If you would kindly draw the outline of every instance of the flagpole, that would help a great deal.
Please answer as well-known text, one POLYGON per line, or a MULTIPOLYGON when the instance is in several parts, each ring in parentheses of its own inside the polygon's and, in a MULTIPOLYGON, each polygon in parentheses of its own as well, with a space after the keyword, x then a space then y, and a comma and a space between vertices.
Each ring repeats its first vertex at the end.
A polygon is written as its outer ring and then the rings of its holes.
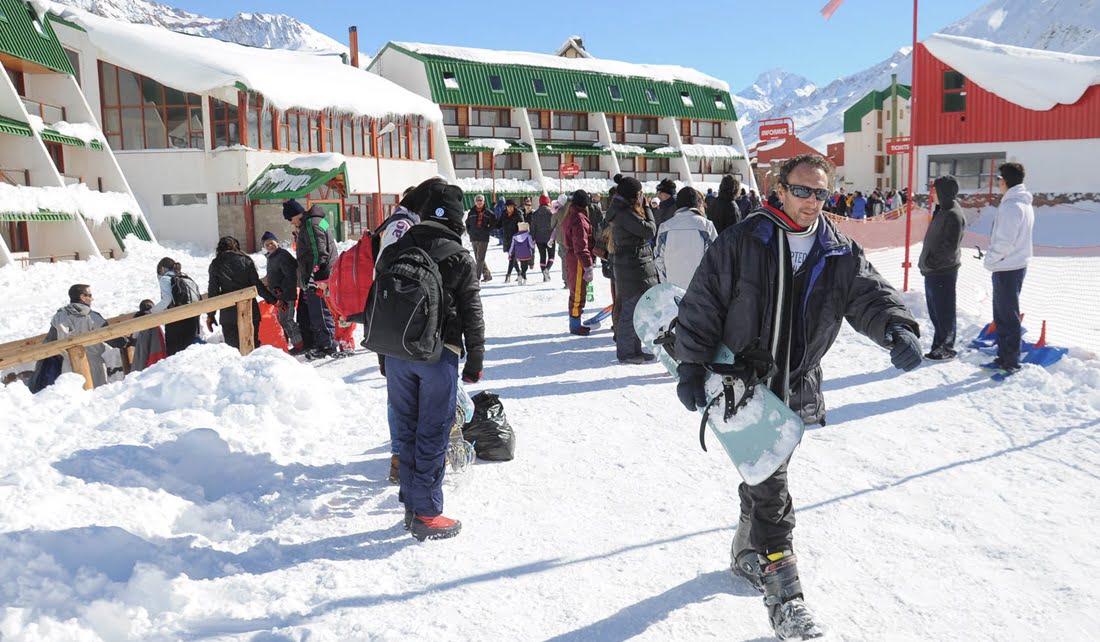
POLYGON ((903 292, 907 292, 909 284, 909 272, 911 267, 910 256, 910 248, 912 228, 912 218, 913 204, 916 190, 914 188, 914 173, 916 161, 916 140, 915 136, 916 120, 915 116, 917 101, 916 95, 917 77, 917 48, 918 0, 914 0, 913 7, 913 17, 911 65, 910 114, 910 132, 909 136, 910 142, 908 158, 908 192, 906 216, 905 251, 904 263, 903 292))

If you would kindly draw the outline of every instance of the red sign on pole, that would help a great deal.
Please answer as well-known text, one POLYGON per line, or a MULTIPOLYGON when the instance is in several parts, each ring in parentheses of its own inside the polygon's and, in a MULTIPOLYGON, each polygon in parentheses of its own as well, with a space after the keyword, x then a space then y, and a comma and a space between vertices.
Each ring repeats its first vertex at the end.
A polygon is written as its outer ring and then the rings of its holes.
POLYGON ((580 174, 580 169, 578 165, 574 164, 562 164, 559 169, 562 176, 571 178, 576 176, 580 174))
POLYGON ((911 150, 911 137, 898 137, 896 138, 887 139, 886 144, 886 152, 890 155, 897 155, 908 154, 911 150))
POLYGON ((760 140, 765 141, 775 140, 788 138, 792 136, 791 127, 789 123, 780 123, 762 124, 759 129, 759 136, 760 140))

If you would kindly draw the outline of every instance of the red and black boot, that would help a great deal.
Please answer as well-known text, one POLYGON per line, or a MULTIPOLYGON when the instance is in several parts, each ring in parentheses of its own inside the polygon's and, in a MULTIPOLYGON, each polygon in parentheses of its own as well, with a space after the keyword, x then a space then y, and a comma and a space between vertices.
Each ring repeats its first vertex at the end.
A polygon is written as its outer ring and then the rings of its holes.
POLYGON ((459 521, 448 518, 442 515, 432 517, 414 516, 411 522, 410 531, 413 537, 422 542, 428 539, 434 540, 451 538, 457 536, 461 530, 461 525, 459 521))

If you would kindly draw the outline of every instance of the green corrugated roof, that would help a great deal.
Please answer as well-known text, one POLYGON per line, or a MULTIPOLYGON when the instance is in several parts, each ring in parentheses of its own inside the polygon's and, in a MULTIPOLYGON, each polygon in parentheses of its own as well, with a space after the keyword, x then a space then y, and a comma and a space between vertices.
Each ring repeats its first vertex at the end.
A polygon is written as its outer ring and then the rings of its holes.
POLYGON ((62 134, 54 130, 46 128, 40 131, 40 137, 44 140, 61 144, 79 147, 87 147, 98 150, 103 150, 103 146, 98 140, 92 140, 88 143, 78 138, 62 134))
MULTIPOLYGON (((448 142, 451 152, 466 152, 471 153, 485 151, 491 151, 493 148, 481 146, 473 146, 469 145, 469 139, 459 138, 448 138, 448 142)), ((508 140, 510 147, 506 149, 503 153, 508 154, 522 153, 531 151, 531 147, 527 144, 519 141, 512 140, 508 140)))
MULTIPOLYGON (((888 88, 882 91, 872 91, 850 107, 844 113, 844 133, 850 133, 861 132, 861 120, 871 111, 883 109, 885 102, 891 100, 891 90, 888 88)), ((910 86, 898 84, 898 98, 909 100, 911 93, 910 86)))
POLYGON ((48 17, 50 21, 63 25, 72 29, 77 30, 82 32, 86 32, 86 29, 77 24, 60 17, 52 13, 49 13, 48 17))
POLYGON ((32 213, 22 212, 4 212, 0 211, 0 222, 57 222, 72 221, 74 217, 70 214, 57 212, 40 211, 32 213))
POLYGON ((392 48, 423 62, 434 102, 441 104, 454 104, 505 107, 521 107, 562 111, 615 113, 731 121, 737 118, 728 92, 684 82, 665 82, 652 79, 553 68, 473 62, 414 52, 389 42, 383 50, 392 48), (444 84, 443 71, 454 73, 459 89, 449 89, 444 84), (489 82, 489 76, 500 76, 504 91, 492 91, 489 82), (542 79, 547 91, 545 95, 535 94, 533 79, 542 79), (577 97, 575 83, 583 83, 588 98, 577 97), (610 86, 618 87, 622 100, 611 99, 610 86), (693 104, 692 108, 685 106, 680 93, 686 91, 693 104), (645 94, 648 88, 656 94, 657 103, 650 102, 645 94), (716 97, 727 108, 717 109, 716 97))
POLYGON ((269 164, 244 192, 249 199, 279 199, 299 198, 309 194, 332 179, 342 175, 347 185, 346 163, 342 163, 339 167, 329 170, 295 168, 287 164, 269 164))
POLYGON ((62 73, 73 75, 74 71, 52 28, 51 21, 47 19, 43 20, 31 6, 22 0, 0 0, 0 40, 0 51, 62 73))
POLYGON ((33 137, 33 131, 28 123, 5 117, 0 116, 0 132, 15 135, 33 137))
POLYGON ((554 154, 569 154, 586 156, 607 155, 611 153, 609 149, 581 143, 573 142, 566 143, 562 142, 536 142, 536 148, 539 153, 554 154))

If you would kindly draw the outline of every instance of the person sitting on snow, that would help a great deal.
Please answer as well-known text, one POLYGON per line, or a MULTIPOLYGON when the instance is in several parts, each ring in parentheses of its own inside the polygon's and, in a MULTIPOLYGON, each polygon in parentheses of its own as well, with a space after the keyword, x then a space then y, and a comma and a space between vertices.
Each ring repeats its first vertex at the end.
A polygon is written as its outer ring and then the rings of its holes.
MULTIPOLYGON (((51 319, 50 328, 43 343, 63 340, 71 336, 89 332, 106 326, 107 322, 100 314, 92 310, 93 294, 90 286, 86 284, 74 284, 68 289, 69 304, 59 309, 51 319)), ((65 354, 41 360, 37 364, 31 379, 31 391, 37 392, 52 384, 60 374, 73 371, 68 352, 65 354)), ((128 345, 128 337, 122 337, 85 347, 85 353, 94 387, 107 383, 107 369, 103 357, 107 346, 122 349, 128 345)))

